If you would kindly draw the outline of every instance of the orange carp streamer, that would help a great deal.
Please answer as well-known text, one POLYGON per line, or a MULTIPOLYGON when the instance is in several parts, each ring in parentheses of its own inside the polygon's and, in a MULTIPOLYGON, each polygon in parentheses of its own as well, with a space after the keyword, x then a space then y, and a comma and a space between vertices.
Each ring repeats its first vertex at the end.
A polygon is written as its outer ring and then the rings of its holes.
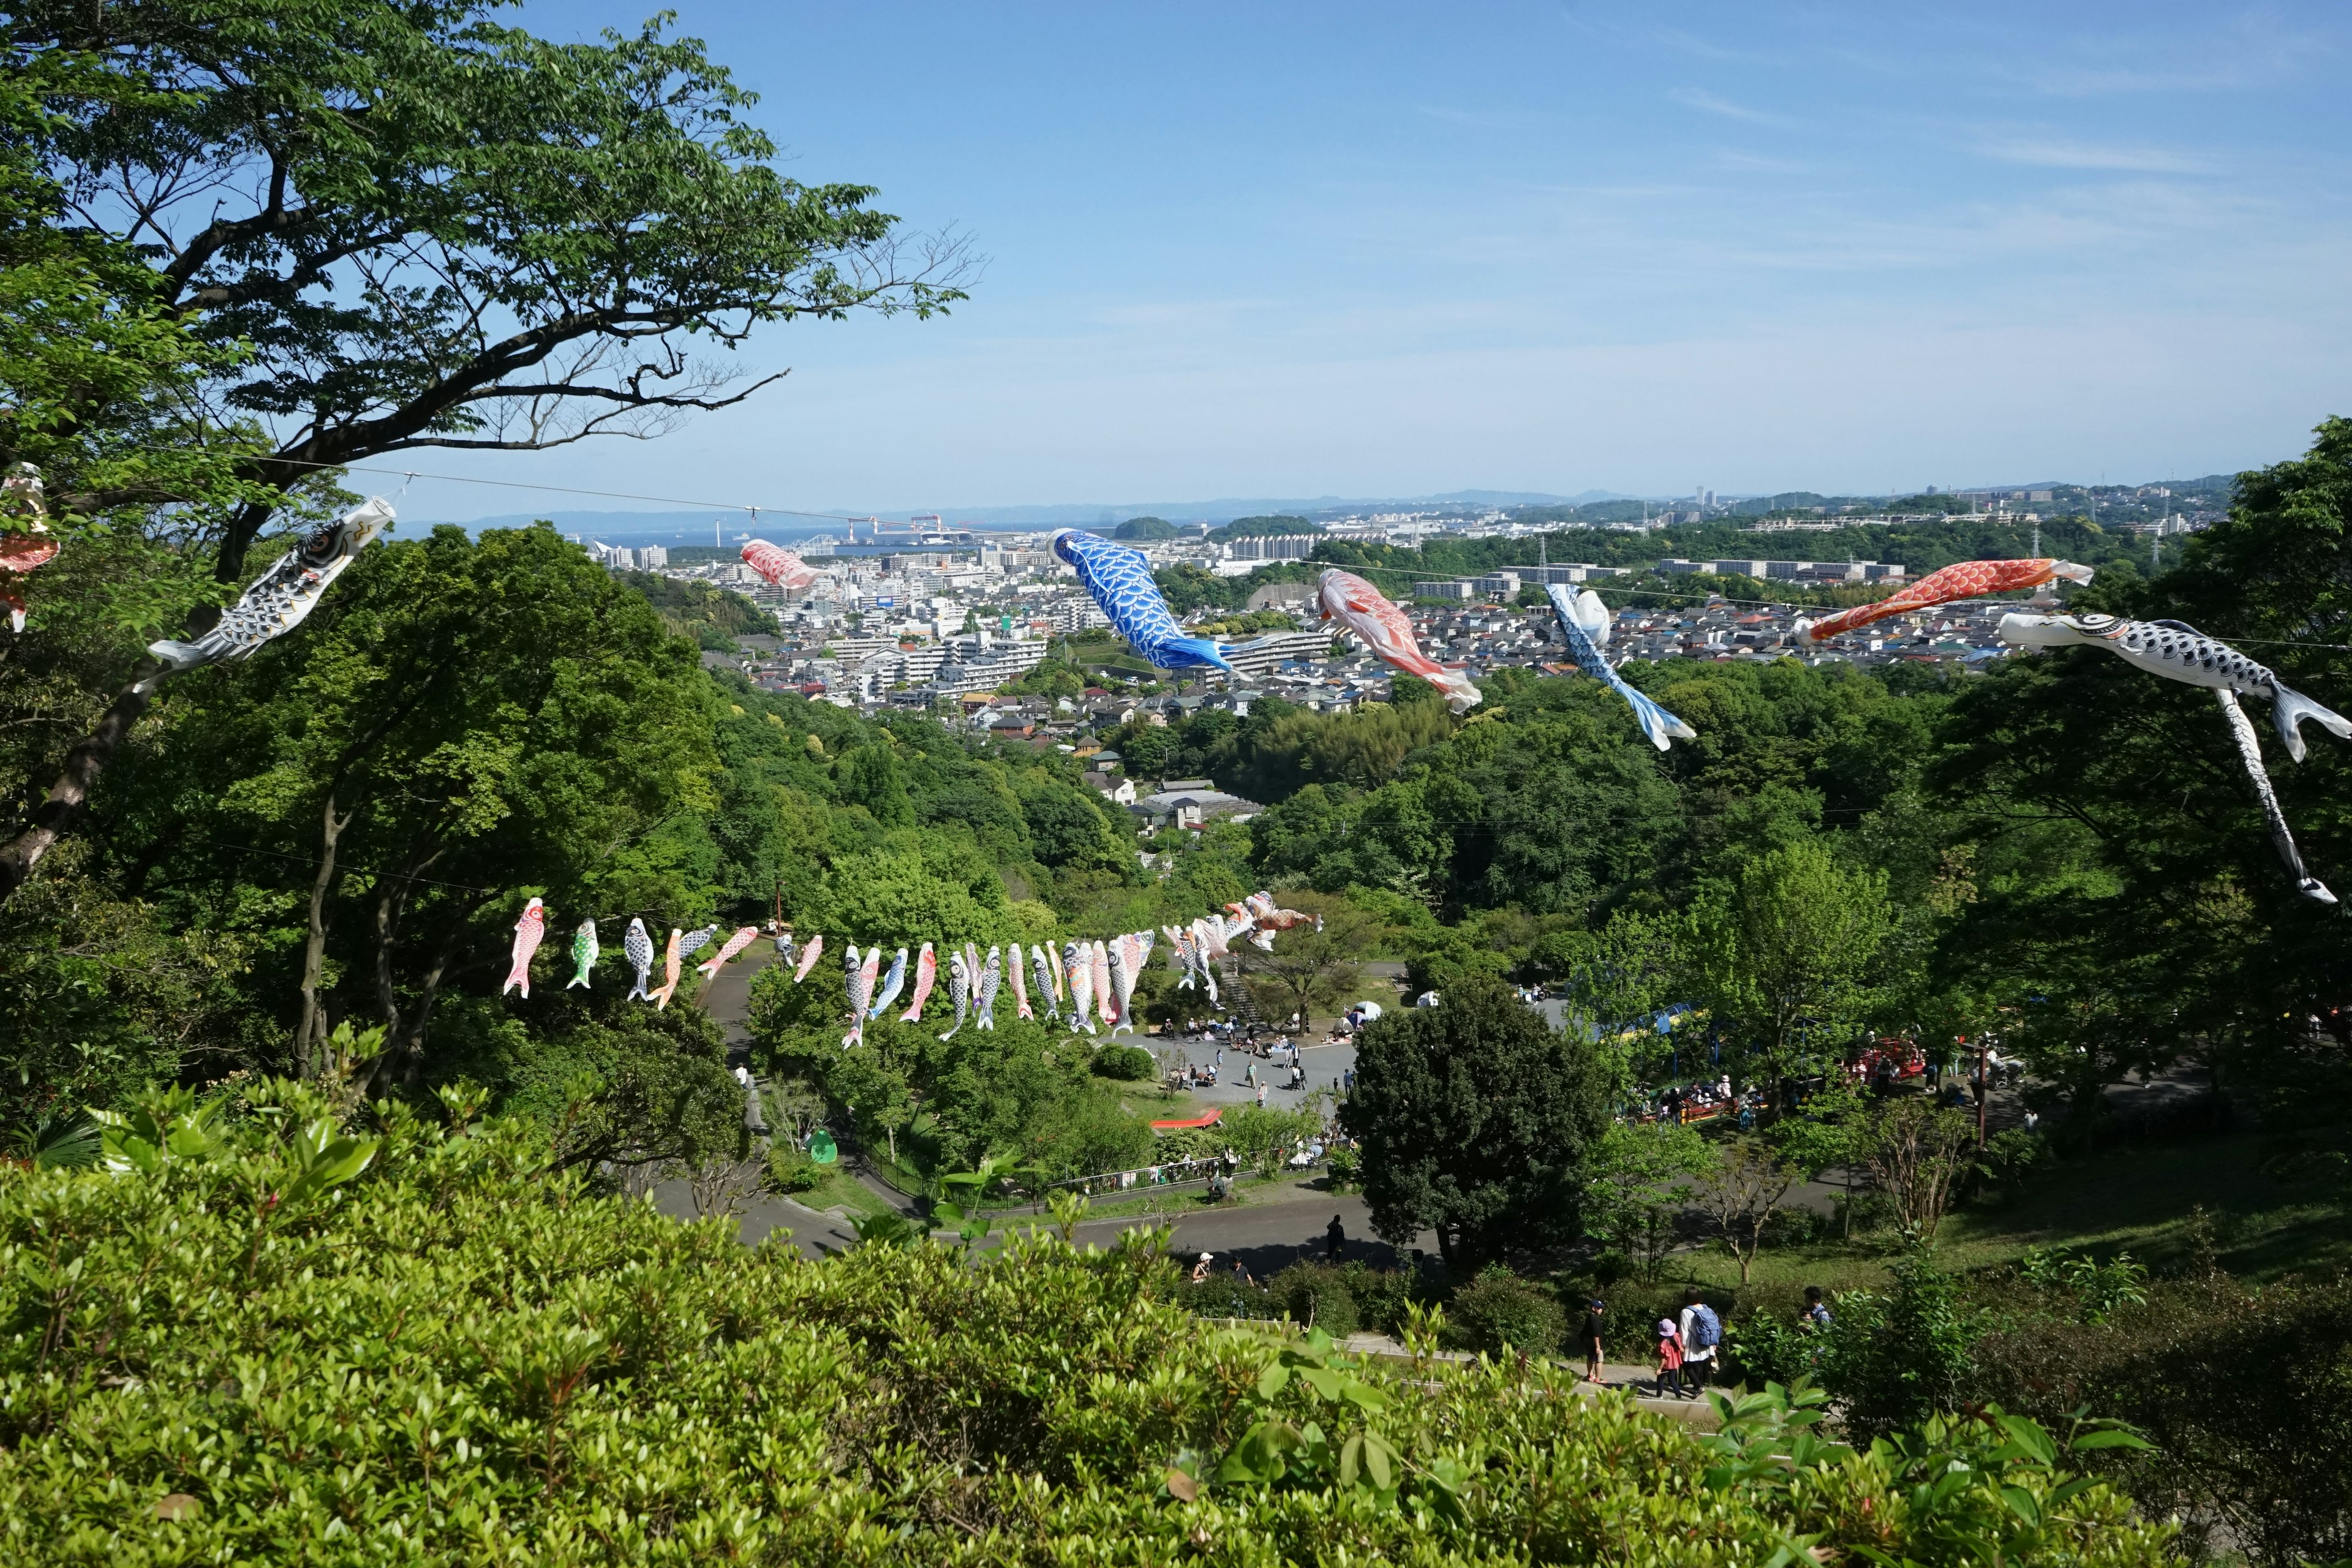
POLYGON ((1479 704, 1483 697, 1465 671, 1443 666, 1419 650, 1408 616, 1362 578, 1337 568, 1321 574, 1317 602, 1324 620, 1339 620, 1376 655, 1393 668, 1422 678, 1438 689, 1452 711, 1458 715, 1479 704))
POLYGON ((2038 587, 2058 578, 2086 584, 2092 578, 2092 568, 2049 558, 1963 562, 1940 569, 1877 603, 1846 610, 1803 627, 1804 638, 1818 642, 1901 614, 1987 594, 2038 587))

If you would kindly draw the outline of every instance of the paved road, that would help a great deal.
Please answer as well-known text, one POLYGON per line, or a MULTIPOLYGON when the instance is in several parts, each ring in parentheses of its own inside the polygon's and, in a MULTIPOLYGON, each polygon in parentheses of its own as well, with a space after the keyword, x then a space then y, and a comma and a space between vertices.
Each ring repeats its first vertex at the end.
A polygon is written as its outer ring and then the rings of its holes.
MULTIPOLYGON (((1344 1257, 1388 1268, 1411 1261, 1373 1236, 1365 1201, 1354 1194, 1330 1194, 1302 1184, 1278 1200, 1176 1215, 1172 1252, 1185 1258, 1210 1251, 1221 1271, 1237 1258, 1260 1280, 1303 1258, 1326 1257, 1326 1226, 1338 1215, 1348 1237, 1344 1257)), ((1169 1222, 1170 1215, 1141 1219, 1117 1219, 1089 1222, 1079 1226, 1079 1239, 1100 1246, 1111 1245, 1120 1230, 1140 1225, 1169 1222)), ((1433 1249, 1434 1239, 1425 1235, 1416 1239, 1423 1247, 1433 1249)))
MULTIPOLYGON (((1330 1045, 1309 1043, 1301 1047, 1301 1065, 1308 1079, 1306 1090, 1270 1089, 1266 1104, 1282 1109, 1297 1109, 1314 1090, 1330 1091, 1355 1065, 1356 1050, 1353 1041, 1330 1045)), ((1229 1047, 1224 1052, 1219 1084, 1189 1091, 1206 1105, 1234 1105, 1255 1102, 1255 1089, 1247 1080, 1246 1070, 1255 1064, 1260 1080, 1272 1084, 1288 1081, 1288 1067, 1229 1047)), ((1205 1068, 1213 1065, 1219 1047, 1213 1044, 1147 1037, 1136 1041, 1161 1057, 1163 1069, 1178 1062, 1205 1068)))
MULTIPOLYGON (((1085 1222, 1078 1229, 1081 1243, 1113 1247, 1120 1231, 1174 1223, 1173 1252, 1187 1257, 1209 1250, 1223 1268, 1236 1257, 1260 1279, 1302 1258, 1326 1256, 1326 1227, 1337 1214, 1348 1237, 1345 1257, 1391 1268, 1410 1260, 1373 1236, 1364 1200, 1353 1194, 1334 1195, 1301 1184, 1249 1204, 1168 1215, 1127 1216, 1085 1222)), ((751 1200, 740 1211, 740 1235, 746 1245, 757 1245, 780 1228, 789 1232, 791 1244, 808 1257, 823 1256, 855 1245, 855 1232, 845 1218, 806 1207, 788 1198, 762 1194, 751 1200)), ((656 1200, 668 1213, 690 1215, 690 1199, 683 1183, 673 1183, 658 1190, 656 1200)), ((1046 1215, 1032 1216, 1024 1212, 1003 1217, 1010 1229, 1051 1223, 1046 1215)), ((1433 1239, 1424 1234, 1416 1243, 1433 1251, 1433 1239)))
POLYGON ((707 983, 698 999, 700 1005, 719 1024, 730 1049, 748 1044, 748 993, 754 975, 778 958, 772 939, 763 934, 707 983))

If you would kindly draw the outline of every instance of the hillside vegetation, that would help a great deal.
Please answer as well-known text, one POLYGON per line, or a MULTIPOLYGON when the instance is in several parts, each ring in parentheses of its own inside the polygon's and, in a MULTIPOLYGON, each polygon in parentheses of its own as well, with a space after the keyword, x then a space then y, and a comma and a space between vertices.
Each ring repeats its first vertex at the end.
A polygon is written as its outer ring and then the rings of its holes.
POLYGON ((2164 1561, 2165 1529, 2133 1522, 2117 1493, 2065 1478, 2059 1448, 2039 1427, 1986 1417, 1857 1452, 1813 1439, 1804 1407, 1758 1401, 1715 1439, 1613 1398, 1582 1401, 1557 1376, 1486 1363, 1426 1382, 1331 1354, 1327 1342, 1215 1331, 1164 1301, 1173 1272, 1147 1237, 1105 1253, 1038 1234, 975 1266, 949 1247, 867 1246, 815 1264, 778 1245, 746 1250, 723 1223, 681 1225, 546 1169, 545 1144, 524 1124, 430 1118, 386 1102, 338 1142, 329 1102, 298 1085, 260 1083, 232 1107, 159 1101, 109 1144, 126 1170, 8 1171, 0 1188, 0 1547, 11 1561, 93 1568, 204 1562, 944 1563, 1614 1561, 1629 1564, 1975 1560, 2122 1567, 2164 1561))

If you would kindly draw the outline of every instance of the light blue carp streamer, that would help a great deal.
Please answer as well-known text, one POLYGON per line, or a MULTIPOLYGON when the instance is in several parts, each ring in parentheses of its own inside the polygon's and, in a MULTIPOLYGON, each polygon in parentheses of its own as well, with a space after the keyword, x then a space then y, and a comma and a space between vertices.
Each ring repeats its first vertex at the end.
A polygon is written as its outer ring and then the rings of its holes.
POLYGON ((872 1005, 866 1012, 869 1019, 877 1018, 895 1002, 900 994, 907 974, 908 956, 908 950, 902 946, 898 951, 872 1005))
POLYGON ((1671 738, 1696 739, 1696 731, 1622 679, 1610 665, 1601 648, 1608 637, 1608 614, 1598 595, 1588 590, 1578 599, 1571 601, 1565 585, 1554 584, 1545 587, 1574 662, 1585 673, 1611 687, 1630 705, 1643 733, 1659 752, 1668 751, 1671 738))
POLYGON ((1140 552, 1081 531, 1065 530, 1053 536, 1052 546, 1056 555, 1076 569, 1079 581, 1115 628, 1138 655, 1160 668, 1202 668, 1233 669, 1215 640, 1184 636, 1153 580, 1148 559, 1140 552))

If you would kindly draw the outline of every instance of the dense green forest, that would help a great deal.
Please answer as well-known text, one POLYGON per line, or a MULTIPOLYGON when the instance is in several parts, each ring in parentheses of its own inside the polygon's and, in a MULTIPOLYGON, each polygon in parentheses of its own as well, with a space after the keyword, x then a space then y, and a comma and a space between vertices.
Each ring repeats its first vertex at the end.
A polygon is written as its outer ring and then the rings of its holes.
MULTIPOLYGON (((18 1131, 56 1103, 110 1102, 156 1079, 302 1068, 345 1017, 393 1031, 384 1072, 418 1088, 462 1078, 551 1103, 567 1073, 618 1060, 619 1041, 684 1026, 611 1007, 608 993, 499 1001, 507 930, 527 895, 545 898, 559 932, 582 915, 688 926, 782 915, 835 941, 1036 942, 1184 922, 1260 885, 1316 890, 1363 918, 1370 953, 1404 959, 1418 986, 1475 972, 1568 985, 1602 1024, 1684 1000, 1707 1005, 1717 1026, 1708 1062, 1764 1081, 1880 1030, 1948 1043, 1997 1023, 2089 1119, 2103 1083, 2184 1058, 2252 1088, 2309 1068, 2345 979, 2336 914, 2298 899, 2279 870, 2210 701, 2088 653, 2009 660, 1982 676, 1831 665, 1671 663, 1625 672, 1700 731, 1664 755, 1639 744, 1622 704, 1590 681, 1503 670, 1461 721, 1408 679, 1392 705, 1326 717, 1273 701, 1108 736, 1138 777, 1204 775, 1271 808, 1252 822, 1161 844, 1145 869, 1129 820, 1085 788, 1061 753, 975 741, 920 717, 876 721, 704 672, 642 597, 543 529, 398 542, 371 550, 299 636, 175 683, 106 776, 96 813, 5 911, 5 995, 23 1070, 7 1092, 18 1131)), ((2331 691, 2347 668, 2325 637, 2336 610, 2305 517, 2343 479, 2346 431, 2331 425, 2312 457, 2252 478, 2242 511, 2156 584, 2098 584, 2083 602, 2192 620, 2259 643, 2302 689, 2331 691)), ((2276 784, 2315 868, 2347 863, 2341 749, 2325 742, 2276 784)))
POLYGON ((776 625, 771 616, 748 598, 709 583, 648 573, 630 572, 622 574, 625 581, 646 599, 670 631, 695 640, 700 647, 719 650, 734 647, 733 637, 745 634, 772 635, 776 625))

